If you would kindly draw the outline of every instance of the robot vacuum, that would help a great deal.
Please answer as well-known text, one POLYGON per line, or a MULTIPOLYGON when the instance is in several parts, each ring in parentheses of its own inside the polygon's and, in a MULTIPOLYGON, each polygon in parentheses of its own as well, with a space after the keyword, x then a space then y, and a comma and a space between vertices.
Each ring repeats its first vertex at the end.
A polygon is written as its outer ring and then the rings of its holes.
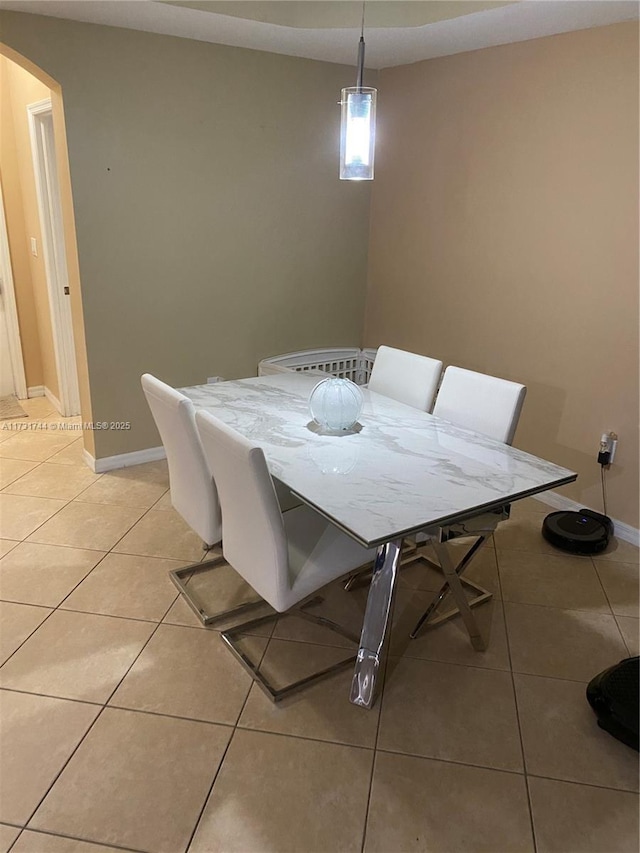
POLYGON ((559 511, 552 513, 545 517, 542 527, 542 533, 545 539, 557 548, 576 554, 596 554, 606 549, 614 530, 612 521, 609 517, 588 509, 583 508, 577 511, 559 511))

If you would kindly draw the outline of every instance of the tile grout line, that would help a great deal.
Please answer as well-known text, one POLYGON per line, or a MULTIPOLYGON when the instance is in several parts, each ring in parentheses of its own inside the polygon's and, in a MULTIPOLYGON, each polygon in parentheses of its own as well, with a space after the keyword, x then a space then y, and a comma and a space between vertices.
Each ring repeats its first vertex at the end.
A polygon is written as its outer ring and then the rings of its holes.
MULTIPOLYGON (((527 799, 530 826, 534 852, 537 853, 538 848, 530 789, 527 770, 527 764, 522 731, 514 673, 508 624, 506 614, 506 610, 503 606, 503 612, 502 616, 504 623, 507 651, 509 662, 509 670, 511 681, 514 705, 515 712, 522 758, 523 774, 527 799)), ((496 562, 498 574, 498 581, 501 598, 503 593, 501 576, 498 555, 496 549, 496 562)))
MULTIPOLYGON (((5 539, 5 541, 15 541, 16 546, 21 544, 32 545, 39 545, 56 548, 64 548, 72 550, 81 550, 105 554, 109 551, 104 549, 89 548, 85 547, 81 548, 77 546, 62 544, 56 544, 36 542, 32 542, 27 539, 17 540, 5 539)), ((8 555, 12 551, 8 551, 1 559, 8 555)), ((10 549, 14 551, 14 548, 10 549)))
MULTIPOLYGON (((96 715, 94 719, 88 727, 86 731, 59 770, 55 775, 52 781, 41 798, 40 798, 35 807, 25 822, 23 829, 30 829, 29 824, 34 817, 46 798, 77 751, 95 725, 98 720, 102 716, 105 706, 103 705, 96 715)), ((45 832, 48 830, 42 830, 45 832)))
MULTIPOLYGON (((562 681, 568 681, 574 683, 587 684, 587 680, 582 680, 575 678, 568 678, 564 676, 550 675, 545 675, 508 668, 501 669, 497 667, 481 666, 472 663, 431 658, 421 658, 408 656, 409 655, 390 655, 390 657, 396 660, 405 660, 428 663, 440 664, 446 666, 451 666, 488 672, 502 673, 507 674, 512 671, 516 674, 562 681)), ((506 630, 506 618, 504 621, 506 630)))
POLYGON ((630 794, 638 798, 639 791, 637 789, 621 788, 614 788, 609 786, 588 782, 584 782, 558 777, 548 776, 538 773, 532 773, 528 775, 532 778, 543 779, 547 781, 558 782, 573 785, 580 787, 586 787, 598 790, 603 790, 615 793, 630 794))
POLYGON ((196 819, 194 827, 183 850, 183 853, 188 853, 201 821, 203 815, 212 793, 215 784, 222 768, 235 733, 235 727, 234 727, 222 755, 218 766, 214 774, 213 779, 205 796, 200 810, 196 819))
POLYGON ((151 710, 144 708, 129 707, 122 705, 108 704, 105 708, 121 711, 129 712, 135 714, 140 714, 172 720, 180 720, 200 724, 235 729, 235 724, 218 720, 210 720, 201 718, 189 717, 183 715, 151 710))
MULTIPOLYGON (((378 748, 376 752, 390 755, 394 755, 422 760, 429 761, 505 774, 518 777, 524 777, 526 772, 483 764, 476 764, 449 758, 440 758, 436 756, 406 752, 395 749, 383 748, 378 748)), ((638 796, 638 790, 627 788, 617 788, 590 782, 584 782, 557 776, 547 776, 541 773, 526 773, 529 778, 537 778, 580 786, 586 786, 597 789, 620 793, 627 793, 638 796)))
POLYGON ((106 552, 78 583, 70 590, 56 606, 55 609, 57 611, 61 609, 67 612, 74 612, 67 608, 62 608, 62 606, 69 596, 83 583, 106 558, 110 552, 106 552))
MULTIPOLYGON (((15 477, 15 478, 4 484, 0 490, 0 494, 12 494, 6 490, 23 477, 37 470, 44 463, 40 462, 35 462, 34 466, 28 471, 15 477)), ((16 461, 31 462, 35 460, 13 460, 12 457, 8 457, 0 456, 0 462, 3 460, 16 461)))
MULTIPOLYGON (((109 703, 133 667, 153 638, 162 624, 162 620, 155 624, 156 626, 140 649, 138 653, 117 683, 104 704, 105 709, 109 704, 109 703)), ((165 617, 175 602, 175 598, 174 600, 165 612, 163 618, 165 617)))
POLYGON ((71 702, 94 707, 103 707, 102 703, 85 699, 71 698, 57 695, 26 690, 12 687, 0 686, 0 693, 16 693, 21 695, 34 696, 42 698, 58 699, 63 702, 71 702))
POLYGON ((241 732, 251 732, 304 741, 306 742, 331 745, 351 749, 358 749, 373 752, 374 748, 360 743, 332 740, 315 736, 258 728, 239 723, 234 727, 241 732))
POLYGON ((21 826, 17 826, 13 824, 1 824, 6 825, 19 830, 16 836, 13 840, 9 845, 7 849, 7 853, 9 853, 14 847, 18 840, 21 836, 25 828, 21 826))
POLYGON ((92 846, 103 846, 115 850, 124 851, 124 853, 150 853, 142 849, 119 846, 109 842, 96 842, 77 836, 66 835, 59 832, 26 827, 20 827, 20 831, 18 835, 11 844, 7 851, 9 853, 14 847, 24 832, 31 832, 45 836, 50 836, 77 841, 92 846))
MULTIPOLYGON (((619 617, 614 614, 615 621, 619 631, 621 635, 626 649, 629 656, 634 656, 633 651, 629 645, 626 638, 623 633, 618 619, 619 617)), ((631 617, 625 617, 621 617, 622 618, 635 619, 636 622, 640 622, 639 618, 631 617)))
POLYGON ((590 557, 593 567, 613 617, 624 647, 626 650, 628 655, 631 655, 631 651, 628 645, 625 637, 621 629, 617 618, 617 614, 613 611, 613 607, 610 599, 593 557, 590 557))
MULTIPOLYGON (((55 612, 55 608, 43 608, 41 609, 49 609, 50 611, 47 615, 28 635, 0 665, 0 671, 22 647, 26 642, 32 638, 42 625, 44 625, 53 614, 55 612)), ((39 606, 37 605, 26 605, 18 604, 18 606, 39 606)), ((15 603, 13 602, 3 602, 6 603, 15 603)))
POLYGON ((373 747, 360 744, 355 744, 316 738, 305 735, 293 734, 279 731, 251 728, 244 726, 236 726, 239 732, 260 734, 275 738, 299 740, 309 743, 320 744, 353 750, 359 750, 365 752, 373 753, 373 747))
POLYGON ((373 757, 370 776, 364 820, 362 839, 360 853, 364 853, 366 842, 372 791, 378 753, 378 743, 383 711, 383 705, 386 688, 386 678, 391 645, 391 637, 396 608, 398 600, 396 594, 398 588, 397 581, 399 578, 400 566, 393 592, 392 610, 391 610, 387 641, 388 647, 384 656, 384 661, 383 676, 378 700, 380 704, 378 712, 378 717, 373 747, 373 757))
MULTIPOLYGON (((214 789, 215 784, 221 771, 232 742, 238 729, 239 722, 256 680, 252 678, 245 698, 239 711, 231 734, 209 788, 197 817, 192 831, 183 852, 188 853, 202 820, 205 811, 214 789)), ((268 637, 258 665, 258 670, 263 662, 266 655, 271 637, 268 637)))
POLYGON ((609 618, 613 618, 614 614, 611 610, 607 613, 599 612, 589 608, 576 608, 560 607, 553 605, 523 602, 501 599, 504 603, 521 607, 542 608, 540 609, 555 610, 564 612, 579 613, 589 613, 595 616, 599 616, 609 618))
MULTIPOLYGON (((64 600, 54 609, 66 613, 74 613, 86 615, 102 617, 112 619, 120 619, 132 622, 139 622, 145 624, 172 624, 170 623, 163 623, 159 620, 148 618, 119 615, 111 613, 105 613, 89 610, 84 610, 77 608, 63 607, 64 600)), ((65 599, 74 592, 80 584, 90 576, 94 569, 92 569, 83 580, 78 583, 68 594, 65 599)), ((176 595, 169 605, 168 609, 172 608, 180 593, 178 591, 176 595)))

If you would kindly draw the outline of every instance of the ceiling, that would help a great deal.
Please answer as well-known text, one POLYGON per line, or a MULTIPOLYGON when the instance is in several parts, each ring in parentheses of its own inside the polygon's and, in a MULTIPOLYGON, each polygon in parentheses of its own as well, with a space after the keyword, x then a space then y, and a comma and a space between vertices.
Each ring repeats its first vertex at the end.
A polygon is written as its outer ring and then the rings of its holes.
MULTIPOLYGON (((355 64, 362 14, 362 3, 338 0, 229 0, 206 2, 189 0, 0 0, 0 8, 110 26, 121 27, 338 63, 355 64)), ((630 20, 638 20, 640 3, 633 0, 449 0, 366 0, 365 11, 366 64, 370 68, 383 68, 508 43, 630 20)))

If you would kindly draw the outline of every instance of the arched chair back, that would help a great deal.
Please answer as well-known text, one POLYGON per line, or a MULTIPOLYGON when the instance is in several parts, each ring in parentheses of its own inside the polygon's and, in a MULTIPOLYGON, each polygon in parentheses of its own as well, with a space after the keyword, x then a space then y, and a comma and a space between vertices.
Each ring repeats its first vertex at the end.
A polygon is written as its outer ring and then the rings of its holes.
POLYGON ((453 366, 446 368, 432 413, 455 424, 483 434, 509 445, 512 443, 526 394, 526 386, 496 377, 453 366))
POLYGON ((444 363, 431 358, 383 345, 378 348, 368 385, 369 389, 423 411, 430 412, 444 363))

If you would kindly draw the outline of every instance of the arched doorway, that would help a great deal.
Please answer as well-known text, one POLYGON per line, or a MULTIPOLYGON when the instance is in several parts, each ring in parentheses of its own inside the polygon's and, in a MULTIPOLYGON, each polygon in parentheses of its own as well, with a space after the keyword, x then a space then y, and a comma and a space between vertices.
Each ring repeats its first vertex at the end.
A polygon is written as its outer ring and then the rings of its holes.
MULTIPOLYGON (((7 250, 1 251, 4 324, 0 324, 0 334, 7 338, 6 352, 10 354, 14 391, 18 397, 45 395, 62 416, 81 414, 81 398, 88 399, 86 356, 63 108, 60 85, 18 53, 3 45, 0 49, 0 110, 2 114, 2 133, 0 137, 0 178, 2 183, 7 250)), ((7 371, 3 371, 3 383, 7 384, 7 371)), ((90 420, 88 412, 83 411, 85 420, 90 420)), ((4 244, 0 232, 0 250, 4 244)))

